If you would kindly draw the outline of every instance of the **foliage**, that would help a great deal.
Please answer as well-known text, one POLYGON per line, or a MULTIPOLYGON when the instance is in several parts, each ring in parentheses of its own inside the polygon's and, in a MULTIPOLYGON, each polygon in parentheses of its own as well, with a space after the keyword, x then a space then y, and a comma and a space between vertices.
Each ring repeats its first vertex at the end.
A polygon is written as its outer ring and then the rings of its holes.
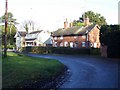
MULTIPOLYGON (((100 41, 102 45, 108 45, 108 41, 109 39, 108 32, 109 34, 114 32, 115 31, 120 31, 120 25, 103 25, 102 27, 101 25, 100 32, 100 41)), ((115 37, 114 35, 113 37, 115 37)))
POLYGON ((3 89, 6 88, 21 88, 21 87, 26 85, 26 86, 31 84, 33 85, 39 81, 41 82, 41 84, 39 82, 39 85, 43 85, 42 84, 42 83, 47 82, 51 81, 56 78, 56 77, 60 75, 59 74, 63 72, 64 68, 64 65, 58 61, 53 59, 36 58, 26 56, 21 54, 17 54, 10 52, 8 52, 8 56, 7 58, 3 58, 2 67, 3 67, 2 74, 2 81, 3 81, 2 83, 3 89))
POLYGON ((85 24, 79 20, 74 20, 73 22, 73 26, 83 26, 85 24))
POLYGON ((24 47, 22 51, 28 53, 44 54, 49 54, 47 53, 52 54, 50 53, 55 54, 71 54, 74 55, 72 54, 86 55, 100 55, 100 50, 99 49, 95 49, 91 48, 90 49, 86 48, 76 48, 62 47, 43 47, 40 46, 36 47, 24 47))
MULTIPOLYGON (((14 37, 16 33, 17 29, 15 26, 12 26, 12 29, 11 26, 9 25, 8 24, 7 37, 7 43, 10 45, 14 45, 15 43, 15 38, 14 37), (10 29, 11 28, 11 32, 10 29)), ((2 38, 3 38, 5 37, 4 36, 5 27, 4 29, 5 26, 1 26, 0 27, 2 27, 2 38)), ((2 39, 2 43, 3 45, 4 40, 5 39, 3 39, 2 39)))
POLYGON ((108 57, 116 58, 120 58, 120 52, 119 54, 120 49, 119 44, 120 46, 120 25, 103 25, 100 30, 100 34, 101 32, 100 37, 100 41, 102 45, 107 45, 108 49, 107 47, 107 53, 108 57))
MULTIPOLYGON (((19 24, 15 21, 17 20, 13 18, 13 14, 10 12, 8 12, 8 21, 7 34, 7 43, 11 45, 11 44, 14 45, 15 41, 15 40, 14 36, 17 30, 16 26, 14 25, 19 24)), ((0 25, 0 28, 2 28, 2 37, 3 38, 4 38, 5 27, 5 25, 0 25)), ((5 21, 5 13, 2 17, 1 15, 2 21, 1 23, 4 23, 5 21)), ((2 40, 2 45, 4 41, 4 39, 3 39, 2 40)))
POLYGON ((92 12, 93 11, 88 11, 86 12, 82 15, 82 18, 87 17, 91 20, 89 21, 92 22, 94 24, 98 24, 99 26, 108 24, 106 22, 106 20, 103 15, 102 17, 101 14, 92 12))
MULTIPOLYGON (((15 45, 7 45, 7 49, 11 49, 15 48, 15 45)), ((4 45, 2 45, 2 49, 4 49, 4 45)))
POLYGON ((107 53, 108 57, 115 58, 120 58, 120 31, 113 31, 108 33, 108 37, 107 46, 108 46, 107 53))
POLYGON ((108 24, 106 22, 106 20, 103 15, 102 17, 101 14, 92 12, 93 11, 88 11, 83 14, 82 15, 79 19, 80 20, 74 20, 73 22, 73 26, 83 26, 84 25, 83 21, 84 23, 84 18, 88 17, 89 18, 91 23, 96 24, 100 25, 99 26, 108 24))

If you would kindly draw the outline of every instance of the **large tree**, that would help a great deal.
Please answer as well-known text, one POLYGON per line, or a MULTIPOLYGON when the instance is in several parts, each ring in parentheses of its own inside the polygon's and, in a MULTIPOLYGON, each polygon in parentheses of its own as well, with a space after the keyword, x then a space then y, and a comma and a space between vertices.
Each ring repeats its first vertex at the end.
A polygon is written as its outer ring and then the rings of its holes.
MULTIPOLYGON (((14 25, 19 24, 15 21, 17 20, 13 18, 13 14, 10 12, 8 12, 8 19, 7 32, 7 41, 8 45, 14 45, 15 43, 15 41, 14 36, 17 30, 16 26, 14 25)), ((3 36, 5 32, 5 27, 4 29, 5 25, 4 26, 5 18, 5 13, 2 17, 1 15, 2 21, 0 23, 1 23, 0 28, 2 28, 2 38, 3 38, 5 37, 3 36)), ((2 45, 4 41, 4 40, 5 39, 2 39, 2 45)))
POLYGON ((73 23, 74 26, 80 26, 84 25, 83 21, 84 23, 84 18, 88 17, 89 18, 91 23, 101 25, 99 26, 106 25, 107 24, 106 20, 103 15, 102 17, 101 14, 97 13, 95 13, 92 11, 88 11, 84 13, 83 13, 81 17, 80 16, 78 20, 74 20, 73 23))
POLYGON ((98 13, 94 13, 93 11, 89 11, 85 12, 82 16, 82 18, 84 18, 88 17, 89 18, 91 23, 101 25, 99 26, 106 25, 107 24, 106 20, 104 16, 100 16, 102 15, 98 13))

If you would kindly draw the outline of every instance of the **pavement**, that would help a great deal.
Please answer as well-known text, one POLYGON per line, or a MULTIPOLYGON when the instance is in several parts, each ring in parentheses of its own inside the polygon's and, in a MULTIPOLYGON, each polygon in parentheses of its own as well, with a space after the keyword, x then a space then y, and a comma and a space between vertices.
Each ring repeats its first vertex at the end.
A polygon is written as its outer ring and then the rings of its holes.
POLYGON ((65 65, 69 68, 69 71, 71 75, 69 79, 63 84, 62 84, 60 88, 118 88, 119 84, 118 86, 118 62, 114 61, 113 59, 97 57, 87 56, 83 56, 73 55, 75 56, 69 55, 44 55, 32 54, 28 54, 28 56, 38 57, 47 58, 56 59, 63 63, 65 65))

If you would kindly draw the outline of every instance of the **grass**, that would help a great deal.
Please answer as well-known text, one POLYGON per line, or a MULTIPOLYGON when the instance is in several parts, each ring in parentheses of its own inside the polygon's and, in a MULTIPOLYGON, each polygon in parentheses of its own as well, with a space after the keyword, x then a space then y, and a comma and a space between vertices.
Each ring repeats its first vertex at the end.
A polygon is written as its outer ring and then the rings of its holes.
POLYGON ((12 52, 9 52, 7 58, 3 58, 2 65, 2 82, 3 88, 16 87, 21 87, 21 86, 26 84, 33 83, 39 80, 40 81, 42 82, 46 80, 52 79, 59 75, 64 68, 64 65, 58 61, 56 60, 40 58, 29 57, 24 55, 17 54, 12 52))

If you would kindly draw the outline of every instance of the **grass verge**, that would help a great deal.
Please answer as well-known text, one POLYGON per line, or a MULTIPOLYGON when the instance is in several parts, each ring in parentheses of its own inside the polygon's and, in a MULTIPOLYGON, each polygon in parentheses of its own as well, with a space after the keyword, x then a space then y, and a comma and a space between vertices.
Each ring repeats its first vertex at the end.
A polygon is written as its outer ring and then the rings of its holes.
POLYGON ((5 88, 9 88, 13 87, 14 88, 18 88, 32 84, 36 83, 37 81, 41 82, 41 85, 45 83, 43 82, 50 82, 48 81, 53 80, 58 76, 59 76, 64 69, 64 65, 58 61, 57 60, 49 59, 40 58, 30 57, 23 55, 18 54, 11 52, 9 52, 7 58, 3 58, 2 65, 2 87, 5 88))

